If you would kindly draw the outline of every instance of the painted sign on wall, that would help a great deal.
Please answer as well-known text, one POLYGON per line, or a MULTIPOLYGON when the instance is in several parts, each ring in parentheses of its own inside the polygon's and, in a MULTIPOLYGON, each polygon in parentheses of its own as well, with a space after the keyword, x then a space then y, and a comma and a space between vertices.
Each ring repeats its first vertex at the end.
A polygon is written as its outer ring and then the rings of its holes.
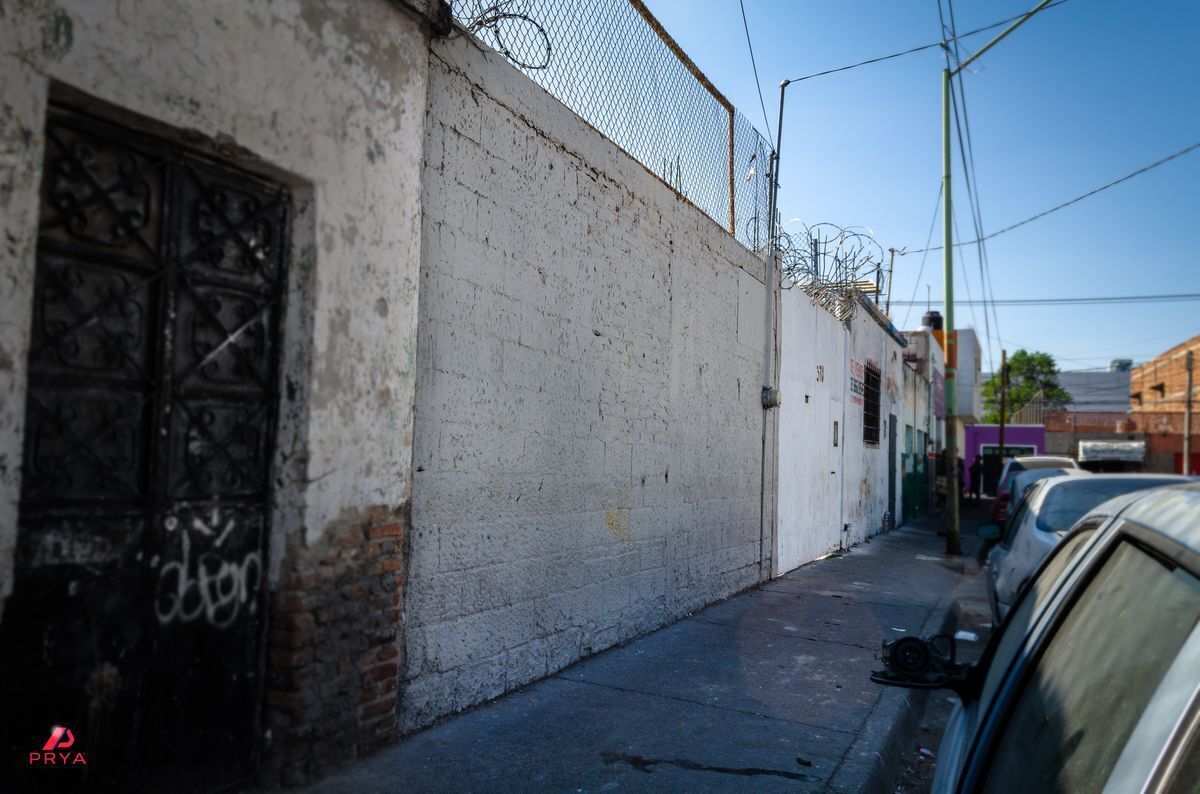
POLYGON ((864 405, 865 383, 865 369, 863 363, 853 359, 850 360, 850 399, 853 404, 861 406, 864 405))
POLYGON ((944 375, 939 371, 933 370, 933 399, 934 415, 940 419, 945 417, 944 375))

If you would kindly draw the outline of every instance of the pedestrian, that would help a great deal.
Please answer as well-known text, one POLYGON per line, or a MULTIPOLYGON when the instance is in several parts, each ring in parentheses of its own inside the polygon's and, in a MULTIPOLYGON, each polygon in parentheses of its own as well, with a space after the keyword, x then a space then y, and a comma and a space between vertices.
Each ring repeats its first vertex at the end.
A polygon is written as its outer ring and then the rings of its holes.
POLYGON ((964 473, 964 460, 960 455, 956 460, 957 482, 959 491, 958 495, 960 502, 965 500, 966 492, 966 487, 964 473))
POLYGON ((983 479, 983 465, 982 456, 977 454, 974 459, 969 469, 970 479, 970 488, 973 499, 976 503, 980 502, 981 498, 983 479))

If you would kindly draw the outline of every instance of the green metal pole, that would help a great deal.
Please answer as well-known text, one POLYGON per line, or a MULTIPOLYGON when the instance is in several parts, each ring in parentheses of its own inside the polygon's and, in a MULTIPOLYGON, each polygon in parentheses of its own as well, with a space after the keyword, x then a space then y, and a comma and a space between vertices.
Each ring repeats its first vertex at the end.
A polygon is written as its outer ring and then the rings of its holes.
POLYGON ((1036 13, 1047 7, 1051 0, 1042 0, 1037 5, 1009 27, 995 37, 973 55, 963 62, 954 70, 953 75, 962 71, 1007 36, 1023 24, 1036 13))
POLYGON ((944 311, 945 367, 944 391, 946 443, 944 449, 944 458, 947 508, 946 551, 947 555, 961 555, 959 515, 959 487, 957 469, 957 436, 955 418, 956 348, 954 330, 953 255, 952 222, 950 110, 951 74, 949 69, 944 69, 942 80, 943 97, 942 106, 944 229, 944 272, 945 304, 944 311))

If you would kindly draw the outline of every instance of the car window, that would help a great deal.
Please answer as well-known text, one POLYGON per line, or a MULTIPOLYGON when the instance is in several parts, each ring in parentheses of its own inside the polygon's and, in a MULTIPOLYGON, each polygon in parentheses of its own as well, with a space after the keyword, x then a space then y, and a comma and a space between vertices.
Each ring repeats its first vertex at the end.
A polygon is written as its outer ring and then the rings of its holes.
MULTIPOLYGON (((1172 745, 1175 734, 1181 723, 1187 725, 1186 713, 1200 684, 1200 627, 1196 627, 1183 645, 1142 714, 1127 742, 1106 785, 1106 791, 1118 792, 1143 790, 1145 782, 1155 774, 1155 768, 1162 764, 1161 774, 1165 775, 1169 766, 1186 766, 1185 757, 1170 758, 1171 753, 1163 751, 1172 745)), ((1200 786, 1200 779, 1193 778, 1193 783, 1200 786)))
POLYGON ((1025 597, 1020 598, 999 630, 992 644, 995 649, 987 661, 987 671, 980 700, 982 709, 986 709, 1008 669, 1028 630, 1037 610, 1054 589, 1054 585, 1103 520, 1101 518, 1095 525, 1078 533, 1074 533, 1054 550, 1030 586, 1025 597))
POLYGON ((1067 531, 1082 515, 1111 498, 1136 491, 1171 484, 1178 484, 1179 480, 1172 478, 1146 478, 1128 479, 1097 477, 1091 477, 1060 484, 1047 493, 1037 516, 1038 529, 1049 532, 1067 531))
POLYGON ((1171 567, 1127 540, 1119 544, 1067 614, 1013 700, 1015 706, 998 733, 997 744, 983 776, 985 792, 1035 791, 1054 792, 1099 791, 1108 779, 1136 723, 1183 644, 1200 619, 1200 581, 1183 570, 1171 567))
POLYGON ((1098 516, 1081 523, 1076 532, 1071 535, 1061 553, 1055 554, 1047 561, 1035 580, 1031 584, 1033 607, 1036 612, 1053 591, 1056 583, 1063 573, 1078 554, 1084 544, 1107 519, 1108 517, 1098 516))

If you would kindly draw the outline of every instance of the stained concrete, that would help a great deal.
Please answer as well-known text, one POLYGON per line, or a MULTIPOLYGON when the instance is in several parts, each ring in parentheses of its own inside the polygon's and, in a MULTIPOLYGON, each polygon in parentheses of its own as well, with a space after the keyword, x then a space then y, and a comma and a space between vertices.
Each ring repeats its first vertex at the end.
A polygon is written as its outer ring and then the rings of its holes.
POLYGON ((557 671, 585 656, 646 633, 760 581, 771 572, 774 466, 762 449, 774 439, 773 418, 761 405, 765 289, 762 261, 506 61, 466 35, 431 44, 422 200, 423 210, 411 547, 406 612, 407 663, 402 676, 402 726, 408 731, 557 671))
POLYGON ((943 540, 924 524, 898 530, 836 557, 815 562, 641 639, 576 664, 555 676, 424 731, 308 791, 312 794, 354 792, 534 790, 886 790, 920 704, 912 691, 878 687, 867 680, 880 639, 938 629, 951 611, 951 596, 963 580, 963 559, 942 557, 943 540))

